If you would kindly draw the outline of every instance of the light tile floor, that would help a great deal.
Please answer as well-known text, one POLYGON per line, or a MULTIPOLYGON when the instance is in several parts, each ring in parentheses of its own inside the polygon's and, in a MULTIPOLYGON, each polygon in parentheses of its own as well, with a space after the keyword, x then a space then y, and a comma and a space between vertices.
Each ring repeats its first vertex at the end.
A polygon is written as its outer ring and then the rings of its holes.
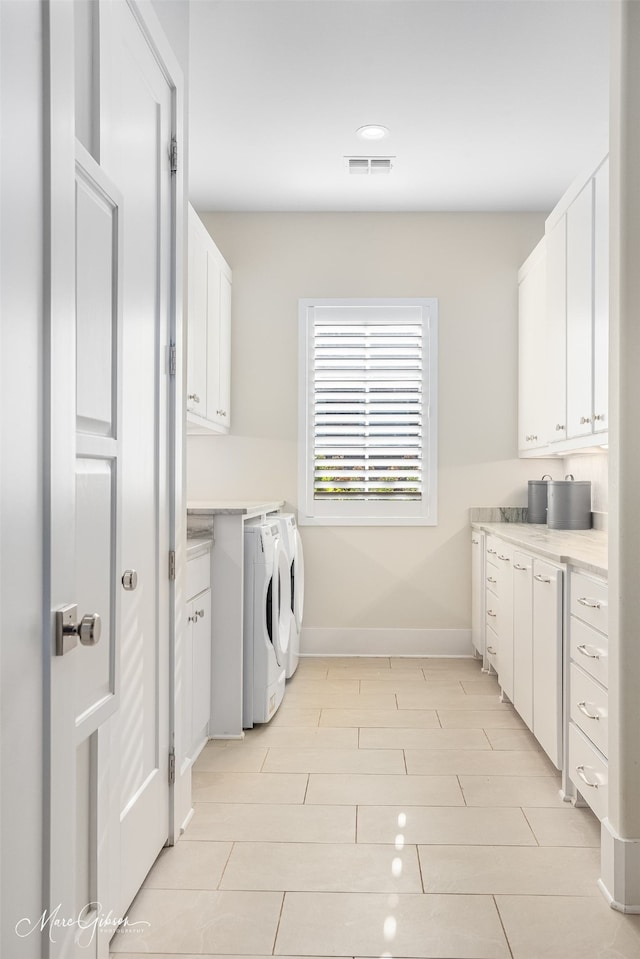
POLYGON ((610 911, 596 886, 599 873, 599 825, 588 809, 574 809, 559 798, 559 775, 512 708, 499 702, 497 684, 472 660, 326 658, 302 661, 272 722, 248 732, 243 742, 210 742, 194 767, 194 817, 178 846, 163 851, 128 914, 149 923, 142 935, 116 935, 111 948, 118 959, 187 959, 279 956, 354 959, 382 956, 421 959, 639 959, 640 919, 610 911))

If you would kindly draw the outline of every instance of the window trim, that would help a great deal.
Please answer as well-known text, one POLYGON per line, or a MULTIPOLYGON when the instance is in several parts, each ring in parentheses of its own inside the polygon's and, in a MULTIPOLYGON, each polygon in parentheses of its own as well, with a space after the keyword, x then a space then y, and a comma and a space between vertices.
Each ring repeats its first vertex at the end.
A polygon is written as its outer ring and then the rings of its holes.
POLYGON ((437 440, 438 298, 400 298, 305 298, 299 300, 299 335, 298 472, 298 525, 335 526, 437 526, 437 440), (313 457, 313 390, 311 336, 314 307, 387 307, 416 307, 422 307, 423 342, 428 345, 428 354, 423 367, 424 407, 427 412, 423 419, 423 457, 425 484, 421 501, 375 501, 321 500, 323 507, 322 515, 317 514, 313 491, 314 462, 313 457), (326 513, 328 503, 334 504, 335 512, 326 513))

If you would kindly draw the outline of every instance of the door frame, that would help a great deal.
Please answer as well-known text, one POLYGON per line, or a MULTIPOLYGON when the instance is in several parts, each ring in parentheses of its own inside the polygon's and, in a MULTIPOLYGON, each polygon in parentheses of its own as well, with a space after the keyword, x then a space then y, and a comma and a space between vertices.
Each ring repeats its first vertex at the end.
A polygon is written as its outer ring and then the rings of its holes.
MULTIPOLYGON (((43 868, 43 907, 51 911, 61 902, 73 901, 67 878, 53 874, 52 864, 61 861, 65 850, 73 849, 74 816, 56 800, 53 776, 73 776, 73 769, 60 769, 49 720, 60 696, 69 694, 65 657, 55 656, 55 611, 72 600, 75 587, 73 494, 75 447, 75 408, 69 390, 56 390, 56 385, 75 362, 75 125, 73 34, 73 4, 43 0, 44 173, 43 285, 44 289, 43 426, 43 868)), ((183 633, 184 562, 186 554, 186 523, 184 470, 183 331, 183 258, 186 175, 180 161, 170 183, 172 228, 169 327, 170 343, 177 348, 177 363, 167 356, 168 421, 167 449, 169 529, 169 549, 175 552, 175 578, 169 581, 169 674, 168 705, 170 745, 175 742, 179 712, 175 708, 175 664, 183 633)), ((181 153, 185 139, 184 86, 181 68, 162 30, 150 0, 100 0, 107 3, 127 3, 172 92, 172 129, 181 153)), ((43 956, 65 956, 72 947, 74 928, 61 929, 55 943, 43 932, 43 956)), ((169 843, 176 841, 176 786, 169 787, 169 843)))

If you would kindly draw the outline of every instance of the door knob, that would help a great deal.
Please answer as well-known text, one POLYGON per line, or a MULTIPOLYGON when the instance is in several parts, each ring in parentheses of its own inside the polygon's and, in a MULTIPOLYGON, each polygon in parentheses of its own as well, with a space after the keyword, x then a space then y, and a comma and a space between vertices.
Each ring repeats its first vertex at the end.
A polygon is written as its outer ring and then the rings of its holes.
POLYGON ((70 604, 56 611, 55 618, 56 648, 56 655, 63 655, 75 647, 79 638, 81 644, 87 646, 97 645, 101 635, 101 616, 96 613, 84 615, 78 625, 78 607, 74 604, 70 604))
POLYGON ((138 581, 138 576, 136 570, 130 569, 126 569, 122 576, 122 582, 123 588, 127 591, 133 591, 136 589, 138 581))

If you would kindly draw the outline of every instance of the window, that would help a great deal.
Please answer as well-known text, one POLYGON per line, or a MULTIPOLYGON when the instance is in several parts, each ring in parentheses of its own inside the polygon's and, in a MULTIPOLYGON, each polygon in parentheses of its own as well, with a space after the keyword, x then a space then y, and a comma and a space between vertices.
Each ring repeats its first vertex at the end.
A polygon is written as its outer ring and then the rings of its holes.
POLYGON ((300 342, 299 523, 333 525, 436 525, 436 472, 437 302, 436 298, 386 300, 325 299, 299 301, 300 342))

